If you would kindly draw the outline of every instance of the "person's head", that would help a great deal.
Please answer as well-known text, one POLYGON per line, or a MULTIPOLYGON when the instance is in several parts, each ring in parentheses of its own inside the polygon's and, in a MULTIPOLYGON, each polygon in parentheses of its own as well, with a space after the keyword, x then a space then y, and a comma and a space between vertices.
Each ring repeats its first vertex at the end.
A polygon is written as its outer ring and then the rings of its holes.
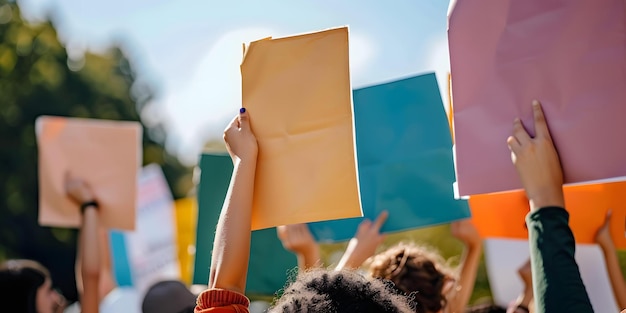
POLYGON ((308 312, 330 312, 335 313, 352 312, 375 313, 403 313, 414 312, 407 298, 401 295, 390 286, 379 280, 366 278, 358 273, 349 270, 333 271, 322 269, 314 269, 299 275, 296 281, 288 286, 279 300, 268 312, 273 313, 308 312))
POLYGON ((3 309, 9 312, 46 313, 52 313, 57 311, 62 304, 62 297, 52 287, 52 282, 48 270, 43 266, 37 262, 29 260, 8 260, 0 265, 0 297, 3 309))
POLYGON ((421 313, 438 312, 444 308, 447 302, 446 298, 455 288, 455 273, 446 263, 440 255, 423 247, 412 244, 401 243, 373 257, 369 265, 369 271, 371 276, 392 281, 398 289, 407 294, 413 295, 416 303, 416 311, 421 313))
POLYGON ((193 312, 196 301, 196 297, 182 282, 174 280, 169 280, 167 281, 160 281, 151 286, 145 295, 142 304, 142 312, 147 313, 180 313, 193 312))

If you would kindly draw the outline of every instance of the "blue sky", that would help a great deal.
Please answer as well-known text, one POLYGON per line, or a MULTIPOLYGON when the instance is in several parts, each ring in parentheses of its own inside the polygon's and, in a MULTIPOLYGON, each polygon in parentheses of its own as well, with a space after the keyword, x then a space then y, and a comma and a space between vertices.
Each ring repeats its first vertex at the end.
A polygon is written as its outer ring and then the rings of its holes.
POLYGON ((446 32, 448 0, 396 0, 392 1, 356 0, 335 1, 325 0, 307 1, 267 0, 263 1, 163 0, 102 1, 86 0, 20 0, 22 12, 28 19, 37 20, 52 12, 62 41, 67 45, 70 53, 79 55, 86 49, 100 51, 115 42, 122 41, 143 78, 151 82, 159 92, 153 110, 142 114, 146 122, 155 119, 164 120, 169 134, 167 148, 188 164, 194 164, 204 142, 221 137, 221 132, 240 105, 240 65, 243 43, 270 36, 280 37, 346 25, 350 27, 350 50, 352 84, 354 88, 375 84, 423 72, 436 71, 442 88, 449 67, 446 32))

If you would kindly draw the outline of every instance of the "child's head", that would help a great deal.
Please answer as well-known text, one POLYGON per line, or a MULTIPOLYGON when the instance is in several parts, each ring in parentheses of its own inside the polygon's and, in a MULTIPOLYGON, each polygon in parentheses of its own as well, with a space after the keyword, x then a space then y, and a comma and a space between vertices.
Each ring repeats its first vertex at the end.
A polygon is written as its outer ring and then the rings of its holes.
POLYGON ((415 299, 417 312, 438 312, 447 304, 446 295, 453 290, 455 285, 455 273, 446 263, 441 256, 437 253, 416 245, 401 243, 373 257, 369 266, 369 272, 373 277, 385 279, 392 281, 398 289, 407 294, 412 294, 415 299))
POLYGON ((8 260, 0 265, 0 300, 3 304, 3 310, 7 310, 7 312, 50 313, 55 311, 59 305, 61 296, 57 292, 52 289, 52 282, 48 270, 43 266, 37 262, 29 260, 8 260))
POLYGON ((301 274, 296 281, 287 287, 283 295, 269 312, 275 313, 280 312, 332 312, 336 313, 349 312, 378 313, 399 313, 414 312, 408 302, 406 297, 400 295, 389 286, 381 281, 367 278, 351 270, 333 271, 317 269, 301 274))

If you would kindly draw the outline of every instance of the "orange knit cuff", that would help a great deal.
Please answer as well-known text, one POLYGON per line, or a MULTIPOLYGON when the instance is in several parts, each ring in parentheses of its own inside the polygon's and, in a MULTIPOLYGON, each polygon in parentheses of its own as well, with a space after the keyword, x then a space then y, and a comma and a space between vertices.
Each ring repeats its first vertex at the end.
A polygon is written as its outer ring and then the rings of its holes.
POLYGON ((207 289, 200 294, 197 299, 197 306, 203 308, 210 308, 227 306, 232 305, 242 305, 249 308, 250 300, 244 295, 240 293, 234 291, 222 289, 207 289))

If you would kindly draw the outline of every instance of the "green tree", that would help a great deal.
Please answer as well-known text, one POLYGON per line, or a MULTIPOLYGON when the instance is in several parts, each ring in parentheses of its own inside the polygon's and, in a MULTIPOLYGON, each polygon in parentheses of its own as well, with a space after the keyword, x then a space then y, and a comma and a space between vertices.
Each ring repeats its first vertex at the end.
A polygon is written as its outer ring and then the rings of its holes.
MULTIPOLYGON (((36 118, 41 115, 51 115, 135 121, 141 121, 139 112, 151 106, 154 92, 148 85, 136 83, 136 72, 121 48, 113 47, 105 54, 87 53, 81 60, 69 59, 67 51, 59 40, 53 23, 49 21, 34 25, 23 20, 18 6, 14 1, 0 0, 0 260, 8 258, 28 258, 38 260, 51 270, 53 279, 70 299, 76 299, 73 268, 74 264, 76 232, 71 230, 41 227, 37 223, 38 202, 37 153, 34 124, 36 118)), ((164 150, 165 131, 161 124, 144 126, 143 147, 143 164, 156 163, 161 165, 176 199, 185 196, 192 186, 190 170, 182 165, 164 150)))

